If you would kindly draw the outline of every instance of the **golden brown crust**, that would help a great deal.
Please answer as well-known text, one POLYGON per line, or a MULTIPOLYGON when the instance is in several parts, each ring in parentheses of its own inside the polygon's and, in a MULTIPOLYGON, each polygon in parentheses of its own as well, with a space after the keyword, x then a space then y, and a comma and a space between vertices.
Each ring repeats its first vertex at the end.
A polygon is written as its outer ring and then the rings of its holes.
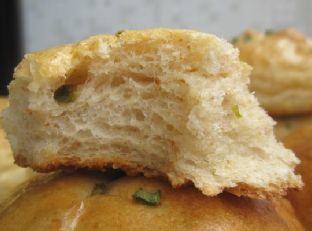
MULTIPOLYGON (((122 159, 97 158, 85 160, 82 160, 76 157, 66 158, 60 158, 48 161, 48 162, 39 164, 35 163, 28 163, 23 155, 18 155, 14 158, 16 163, 21 166, 31 166, 36 171, 44 173, 49 172, 60 169, 91 169, 103 171, 108 168, 121 169, 127 173, 127 175, 132 176, 138 175, 143 173, 144 177, 162 177, 168 180, 168 177, 162 173, 144 166, 122 159)), ((278 197, 286 195, 288 186, 286 185, 275 186, 268 189, 261 189, 252 187, 242 183, 232 188, 226 188, 223 190, 233 194, 240 197, 242 196, 259 199, 270 199, 274 197, 278 197)), ((171 185, 175 188, 185 187, 192 184, 189 180, 181 184, 171 185)))
POLYGON ((235 195, 240 197, 242 196, 246 196, 251 198, 262 199, 271 199, 276 197, 280 197, 287 194, 286 186, 274 187, 273 187, 269 190, 267 190, 265 191, 258 188, 251 187, 245 184, 238 184, 238 186, 237 187, 225 189, 225 191, 229 192, 235 195))
POLYGON ((301 174, 305 185, 301 191, 290 191, 287 196, 290 201, 295 209, 296 213, 298 217, 309 231, 312 226, 312 173, 311 169, 312 163, 312 141, 311 143, 312 135, 312 125, 309 126, 298 129, 289 134, 284 140, 285 145, 289 148, 292 149, 301 160, 301 164, 296 167, 297 173, 301 174))
MULTIPOLYGON (((61 168, 66 169, 66 168, 73 169, 82 169, 80 168, 99 170, 104 170, 108 168, 113 168, 115 169, 120 168, 124 170, 129 175, 136 175, 143 172, 148 176, 157 176, 162 174, 156 171, 132 162, 123 160, 121 159, 119 160, 115 158, 112 160, 108 158, 102 158, 83 160, 83 161, 78 157, 71 157, 69 158, 61 158, 47 161, 46 163, 36 164, 38 163, 32 163, 31 165, 33 169, 39 172, 45 173, 53 171, 61 168)), ((27 160, 23 155, 17 155, 15 158, 15 162, 19 165, 25 167, 30 165, 27 160)))
POLYGON ((278 140, 282 140, 288 136, 291 133, 298 130, 308 126, 312 125, 312 118, 311 114, 306 116, 286 117, 281 118, 279 117, 274 119, 277 123, 274 128, 274 132, 278 140))
POLYGON ((8 208, 0 216, 0 226, 10 230, 22 230, 26 229, 37 230, 97 230, 105 228, 107 230, 189 230, 228 230, 235 231, 254 230, 286 230, 297 231, 304 230, 294 215, 293 210, 286 199, 276 199, 269 201, 246 198, 240 198, 224 193, 216 197, 206 197, 192 187, 187 187, 180 189, 172 189, 165 181, 136 177, 123 177, 113 181, 107 181, 103 175, 86 174, 73 174, 58 176, 51 180, 33 186, 22 195, 8 208), (147 190, 161 190, 161 196, 160 206, 148 206, 134 201, 132 195, 140 186, 147 190), (105 182, 104 194, 90 196, 95 184, 105 182))
MULTIPOLYGON (((192 47, 207 47, 207 37, 210 43, 214 43, 219 40, 216 36, 191 30, 171 29, 161 28, 158 29, 132 30, 126 30, 118 36, 114 35, 103 34, 94 36, 73 44, 64 45, 32 53, 26 54, 24 58, 15 69, 14 74, 14 79, 30 79, 38 83, 47 82, 51 85, 55 84, 59 84, 58 81, 62 80, 62 82, 68 81, 81 82, 83 77, 80 72, 84 72, 83 68, 87 66, 89 61, 93 58, 100 57, 104 59, 108 55, 109 49, 120 46, 123 43, 135 51, 140 53, 149 52, 154 43, 166 43, 170 41, 175 44, 179 45, 184 44, 186 38, 193 39, 192 47), (80 73, 78 79, 72 79, 71 73, 80 73), (146 44, 142 46, 135 46, 139 43, 146 44), (30 68, 30 62, 33 69, 30 68), (131 47, 132 43, 134 47, 131 47)), ((183 61, 187 63, 189 58, 191 60, 204 58, 199 54, 190 52, 190 55, 183 61)), ((243 62, 237 63, 237 68, 243 68, 247 73, 251 68, 243 62)), ((35 83, 29 88, 36 88, 35 83)), ((224 58, 227 58, 228 53, 224 58)))
POLYGON ((310 115, 312 111, 312 103, 307 106, 301 108, 303 109, 295 109, 295 110, 291 107, 287 108, 283 108, 273 107, 270 109, 269 110, 271 111, 268 111, 269 114, 274 117, 280 117, 297 116, 303 116, 310 115))

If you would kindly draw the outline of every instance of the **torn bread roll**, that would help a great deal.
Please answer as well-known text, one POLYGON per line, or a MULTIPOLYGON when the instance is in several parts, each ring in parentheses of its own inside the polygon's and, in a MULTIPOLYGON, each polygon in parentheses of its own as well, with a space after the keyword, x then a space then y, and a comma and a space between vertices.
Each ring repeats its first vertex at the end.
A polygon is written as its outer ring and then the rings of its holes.
POLYGON ((252 66, 253 70, 251 76, 251 80, 250 89, 255 92, 260 104, 267 110, 269 114, 276 116, 282 116, 304 114, 312 113, 312 41, 304 35, 293 29, 284 29, 282 30, 273 32, 269 31, 265 33, 249 30, 243 33, 232 41, 235 46, 240 49, 240 58, 252 66))
POLYGON ((63 167, 103 169, 109 166, 122 169, 131 174, 142 173, 146 176, 166 176, 175 187, 191 182, 205 194, 211 196, 216 195, 225 190, 235 194, 259 198, 285 193, 287 188, 299 188, 302 184, 300 176, 294 174, 293 169, 299 161, 292 152, 276 141, 273 132, 273 121, 259 105, 257 100, 248 90, 250 67, 239 60, 239 52, 225 41, 209 34, 184 30, 153 29, 138 31, 127 31, 114 35, 101 35, 92 37, 75 44, 62 46, 26 55, 15 71, 14 78, 9 87, 10 95, 10 106, 3 114, 5 127, 14 152, 16 163, 22 166, 29 166, 38 171, 50 171, 63 167))

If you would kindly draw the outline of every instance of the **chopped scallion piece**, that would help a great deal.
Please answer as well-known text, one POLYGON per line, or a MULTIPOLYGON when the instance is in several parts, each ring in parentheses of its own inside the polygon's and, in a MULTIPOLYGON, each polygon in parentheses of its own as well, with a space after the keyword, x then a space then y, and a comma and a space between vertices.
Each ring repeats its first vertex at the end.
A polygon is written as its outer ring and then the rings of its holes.
POLYGON ((235 117, 237 118, 241 118, 242 116, 240 112, 239 107, 238 105, 234 105, 233 107, 232 105, 232 111, 235 117))
POLYGON ((115 34, 116 37, 118 37, 125 31, 123 30, 119 30, 121 31, 117 31, 115 34))
POLYGON ((73 102, 76 98, 76 86, 74 85, 67 85, 69 84, 59 87, 54 93, 54 99, 59 103, 66 103, 73 102))
POLYGON ((160 204, 160 190, 158 190, 150 192, 147 191, 142 188, 139 188, 132 196, 134 199, 148 205, 156 205, 160 204))

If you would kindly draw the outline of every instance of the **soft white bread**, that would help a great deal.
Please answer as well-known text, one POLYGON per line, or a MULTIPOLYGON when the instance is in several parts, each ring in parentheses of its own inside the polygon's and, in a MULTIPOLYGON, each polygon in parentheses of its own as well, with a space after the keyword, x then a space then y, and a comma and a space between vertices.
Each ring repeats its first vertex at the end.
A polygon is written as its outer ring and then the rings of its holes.
POLYGON ((312 41, 294 29, 285 29, 279 31, 262 33, 253 30, 249 30, 241 34, 238 38, 233 40, 234 45, 240 49, 240 58, 252 66, 253 70, 251 76, 251 80, 250 89, 255 92, 260 104, 272 115, 278 115, 276 116, 312 113, 312 41))
POLYGON ((287 188, 301 188, 301 178, 292 172, 299 161, 292 152, 276 141, 273 132, 273 121, 258 104, 257 100, 248 90, 250 67, 239 60, 238 50, 233 48, 231 44, 212 35, 185 30, 153 29, 140 31, 125 31, 114 36, 106 35, 95 36, 75 44, 58 47, 27 55, 15 70, 14 76, 15 80, 10 84, 10 106, 4 113, 4 124, 15 155, 16 163, 22 166, 29 166, 39 171, 49 171, 62 167, 92 168, 101 169, 110 166, 123 169, 130 174, 143 173, 147 176, 162 175, 168 177, 173 186, 180 186, 190 181, 206 195, 215 195, 226 190, 238 195, 245 195, 253 197, 264 197, 275 194, 283 194, 287 188))

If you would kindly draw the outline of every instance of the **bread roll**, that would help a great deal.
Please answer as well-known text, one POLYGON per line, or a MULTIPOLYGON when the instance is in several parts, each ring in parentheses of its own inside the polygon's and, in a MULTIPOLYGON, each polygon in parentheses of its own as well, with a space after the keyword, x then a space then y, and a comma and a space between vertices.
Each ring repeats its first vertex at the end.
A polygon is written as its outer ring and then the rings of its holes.
MULTIPOLYGON (((10 146, 8 141, 5 136, 5 133, 2 128, 0 122, 0 190, 0 203, 7 199, 16 189, 18 187, 25 182, 34 175, 34 172, 29 169, 22 168, 14 164, 14 160, 10 146)), ((8 99, 4 98, 5 97, 0 97, 0 112, 6 107, 8 106, 8 99)))
POLYGON ((304 35, 293 29, 285 29, 279 31, 263 33, 252 30, 249 30, 241 34, 238 38, 233 40, 235 46, 240 49, 240 58, 252 66, 253 70, 251 76, 251 80, 250 89, 255 92, 261 104, 271 115, 278 116, 312 113, 312 41, 304 35))
POLYGON ((277 122, 274 128, 275 134, 278 140, 282 140, 287 137, 290 133, 294 133, 293 132, 303 128, 304 127, 312 125, 312 116, 310 115, 307 115, 303 116, 283 117, 274 118, 275 121, 277 122))
POLYGON ((205 194, 211 196, 216 195, 225 190, 235 194, 261 198, 284 193, 287 188, 296 188, 302 185, 300 177, 294 174, 293 169, 299 161, 292 152, 276 141, 273 132, 273 121, 258 104, 257 100, 248 90, 250 68, 238 58, 238 51, 225 41, 209 34, 184 30, 153 29, 140 31, 127 31, 114 35, 101 35, 92 37, 75 44, 62 46, 26 55, 14 72, 14 81, 9 85, 10 97, 10 106, 4 113, 4 124, 14 152, 16 163, 22 166, 29 166, 38 171, 49 171, 64 167, 102 169, 108 167, 121 168, 131 174, 142 173, 146 176, 166 176, 175 187, 191 182, 205 194))
POLYGON ((145 231, 162 230, 179 231, 183 230, 192 231, 214 230, 233 231, 260 231, 267 230, 296 231, 304 230, 294 215, 292 207, 286 199, 276 199, 269 201, 236 197, 230 194, 224 193, 216 197, 207 197, 203 195, 193 187, 189 187, 181 189, 174 189, 166 182, 159 180, 140 177, 123 177, 111 182, 102 176, 75 173, 63 176, 58 176, 51 180, 42 179, 43 183, 37 183, 33 185, 7 208, 0 215, 0 226, 10 231, 37 230, 56 230, 77 231, 102 230, 117 231, 128 230, 145 231), (133 195, 140 187, 147 192, 160 191, 160 205, 147 205, 133 199, 133 195), (94 193, 99 184, 103 188, 94 193))
POLYGON ((285 145, 293 150, 298 156, 301 160, 301 164, 297 166, 296 171, 301 174, 303 178, 304 184, 303 190, 299 191, 290 191, 287 196, 291 202, 299 218, 305 226, 307 230, 311 230, 312 226, 312 174, 311 170, 312 164, 312 145, 311 141, 312 137, 312 125, 307 126, 296 130, 290 134, 284 139, 285 145))

